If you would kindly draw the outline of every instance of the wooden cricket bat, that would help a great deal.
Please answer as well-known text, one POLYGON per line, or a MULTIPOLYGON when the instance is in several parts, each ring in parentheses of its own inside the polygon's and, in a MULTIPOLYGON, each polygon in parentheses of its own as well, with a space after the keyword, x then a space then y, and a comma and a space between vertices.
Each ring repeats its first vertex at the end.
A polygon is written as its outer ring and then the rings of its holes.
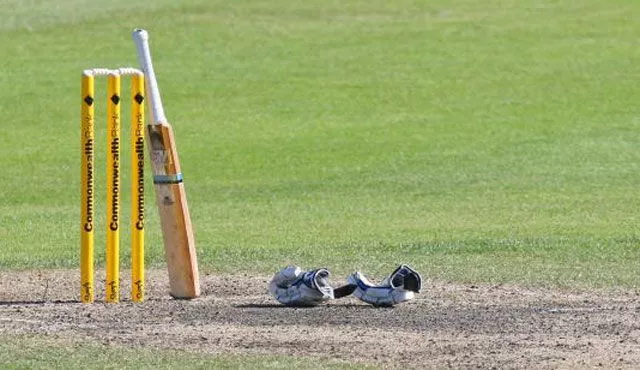
POLYGON ((157 207, 159 211, 170 285, 170 295, 175 298, 182 299, 190 299, 198 297, 200 293, 199 274, 195 244, 191 221, 187 203, 186 194, 172 127, 166 119, 152 63, 149 45, 149 36, 146 30, 136 28, 133 32, 133 38, 136 44, 140 65, 145 77, 149 110, 151 114, 151 121, 147 126, 147 144, 151 159, 157 207))

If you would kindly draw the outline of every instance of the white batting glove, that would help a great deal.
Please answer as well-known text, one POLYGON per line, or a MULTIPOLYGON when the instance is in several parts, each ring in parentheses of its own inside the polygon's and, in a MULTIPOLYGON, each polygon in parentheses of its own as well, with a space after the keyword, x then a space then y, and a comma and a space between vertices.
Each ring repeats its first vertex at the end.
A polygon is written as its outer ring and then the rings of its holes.
POLYGON ((377 306, 384 306, 388 307, 413 299, 416 293, 419 293, 421 286, 421 276, 414 270, 406 265, 401 265, 378 285, 372 283, 363 275, 358 271, 348 277, 348 284, 356 288, 353 293, 356 297, 365 302, 377 306))
POLYGON ((328 270, 323 268, 308 271, 304 271, 296 266, 288 266, 274 275, 269 285, 269 290, 272 296, 282 304, 290 306, 315 306, 327 300, 334 298, 333 288, 329 284, 327 280, 330 274, 328 270))

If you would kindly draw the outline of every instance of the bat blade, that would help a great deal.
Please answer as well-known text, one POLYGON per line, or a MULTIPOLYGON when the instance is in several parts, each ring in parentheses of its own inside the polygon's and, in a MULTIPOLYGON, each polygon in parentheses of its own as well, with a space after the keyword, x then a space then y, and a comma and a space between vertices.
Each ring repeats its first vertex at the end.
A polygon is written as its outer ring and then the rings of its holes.
POLYGON ((170 294, 175 298, 190 299, 200 295, 198 267, 195 243, 185 189, 180 169, 173 131, 169 124, 161 125, 148 125, 148 142, 153 170, 157 205, 160 217, 170 284, 170 294))

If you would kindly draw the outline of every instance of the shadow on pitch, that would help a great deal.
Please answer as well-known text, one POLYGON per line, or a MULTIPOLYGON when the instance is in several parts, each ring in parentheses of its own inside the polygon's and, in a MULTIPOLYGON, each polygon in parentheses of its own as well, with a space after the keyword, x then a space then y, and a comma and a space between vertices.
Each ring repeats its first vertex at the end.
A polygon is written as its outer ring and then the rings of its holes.
POLYGON ((0 306, 4 306, 25 305, 34 305, 55 304, 69 304, 80 303, 80 300, 29 300, 31 301, 25 300, 20 301, 0 301, 0 306))
POLYGON ((274 303, 272 304, 243 304, 233 305, 233 307, 238 308, 247 308, 270 309, 330 309, 341 308, 362 310, 363 309, 393 309, 393 307, 375 307, 371 305, 359 304, 353 304, 349 303, 345 304, 326 304, 314 306, 288 306, 280 304, 274 303))

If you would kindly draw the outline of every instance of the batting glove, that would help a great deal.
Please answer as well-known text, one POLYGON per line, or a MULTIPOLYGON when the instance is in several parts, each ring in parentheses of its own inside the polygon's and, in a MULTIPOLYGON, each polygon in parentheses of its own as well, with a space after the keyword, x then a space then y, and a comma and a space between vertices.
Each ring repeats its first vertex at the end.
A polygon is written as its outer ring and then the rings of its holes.
POLYGON ((365 302, 377 306, 388 307, 413 299, 415 294, 420 292, 421 286, 421 277, 418 272, 406 265, 401 265, 378 285, 372 283, 363 275, 358 271, 348 277, 348 284, 356 288, 353 293, 356 297, 365 302))
POLYGON ((329 270, 322 268, 309 271, 304 271, 296 266, 288 266, 274 275, 269 285, 269 290, 272 296, 281 303, 288 306, 315 306, 327 300, 334 298, 333 288, 328 284, 329 270))

